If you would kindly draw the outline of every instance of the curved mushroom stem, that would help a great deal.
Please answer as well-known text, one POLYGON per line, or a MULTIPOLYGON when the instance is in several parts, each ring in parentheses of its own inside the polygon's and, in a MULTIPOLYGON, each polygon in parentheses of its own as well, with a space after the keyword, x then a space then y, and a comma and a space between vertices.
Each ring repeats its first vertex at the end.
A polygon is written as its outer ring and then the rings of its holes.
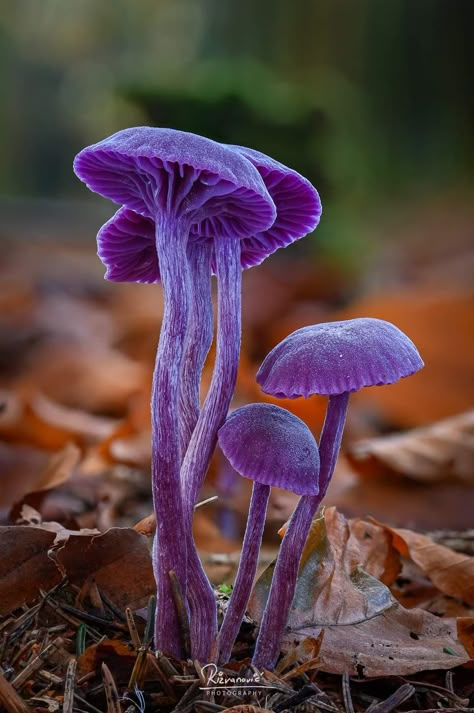
POLYGON ((301 497, 289 523, 282 542, 275 567, 269 594, 262 619, 252 662, 257 668, 273 669, 280 652, 281 638, 287 621, 295 590, 300 560, 312 521, 326 492, 336 464, 341 444, 347 410, 349 392, 338 395, 330 397, 320 441, 320 493, 316 496, 305 496, 301 497))
POLYGON ((259 553, 264 529, 266 512, 270 493, 270 486, 254 482, 246 529, 239 566, 232 593, 218 638, 218 663, 223 664, 229 661, 234 643, 237 637, 246 609, 257 569, 259 553))
POLYGON ((190 243, 187 249, 190 272, 191 302, 184 352, 181 371, 179 409, 179 434, 181 458, 183 459, 194 429, 198 420, 200 408, 200 380, 203 367, 213 339, 213 316, 211 286, 211 268, 212 244, 202 243, 190 243))
POLYGON ((216 444, 218 430, 225 420, 235 387, 240 350, 241 330, 241 285, 240 240, 220 239, 214 242, 215 250, 216 272, 218 284, 218 323, 216 357, 211 383, 188 447, 181 471, 182 488, 186 518, 188 557, 188 588, 187 593, 191 616, 192 657, 202 661, 209 661, 217 630, 217 612, 214 592, 202 567, 192 536, 192 524, 194 508, 216 444))
POLYGON ((152 556, 153 567, 157 586, 157 601, 155 627, 155 646, 167 653, 180 658, 183 652, 179 619, 173 597, 169 572, 174 570, 184 597, 186 590, 186 545, 184 512, 180 485, 178 423, 178 403, 180 370, 183 352, 184 337, 188 320, 188 291, 189 282, 186 252, 188 233, 187 226, 172 216, 158 214, 156 224, 156 246, 159 258, 165 301, 165 307, 153 379, 151 405, 152 427, 152 488, 157 527, 152 556))

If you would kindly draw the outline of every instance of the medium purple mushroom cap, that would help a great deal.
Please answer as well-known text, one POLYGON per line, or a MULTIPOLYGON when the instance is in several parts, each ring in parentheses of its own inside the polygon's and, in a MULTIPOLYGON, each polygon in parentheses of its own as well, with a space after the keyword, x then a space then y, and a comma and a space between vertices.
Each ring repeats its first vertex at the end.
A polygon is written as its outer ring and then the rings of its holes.
POLYGON ((333 395, 358 391, 363 387, 390 384, 414 373, 423 367, 423 362, 413 342, 400 330, 391 323, 373 318, 360 318, 351 320, 317 324, 297 330, 280 342, 266 357, 257 374, 257 381, 264 392, 279 398, 296 398, 302 396, 306 398, 314 394, 333 395))
POLYGON ((121 282, 156 283, 161 279, 155 241, 155 223, 150 219, 140 215, 127 208, 121 208, 99 231, 97 237, 98 255, 107 269, 105 278, 112 281, 121 282))
POLYGON ((254 149, 229 144, 231 149, 248 159, 258 170, 277 209, 277 215, 273 224, 267 229, 242 239, 242 267, 245 268, 260 264, 267 256, 312 232, 318 225, 322 211, 321 202, 317 191, 309 181, 297 172, 281 163, 254 149))
POLYGON ((230 415, 218 433, 219 444, 224 454, 236 471, 245 477, 265 485, 286 489, 301 495, 316 495, 319 491, 318 479, 319 471, 319 453, 315 439, 305 423, 286 410, 275 405, 256 403, 239 408, 230 415))
POLYGON ((93 191, 146 217, 156 219, 158 211, 171 212, 176 215, 187 216, 199 237, 242 237, 267 229, 274 221, 276 213, 273 203, 258 172, 250 162, 236 152, 212 140, 190 133, 169 129, 150 127, 136 127, 123 130, 81 151, 74 160, 74 169, 79 178, 93 191))

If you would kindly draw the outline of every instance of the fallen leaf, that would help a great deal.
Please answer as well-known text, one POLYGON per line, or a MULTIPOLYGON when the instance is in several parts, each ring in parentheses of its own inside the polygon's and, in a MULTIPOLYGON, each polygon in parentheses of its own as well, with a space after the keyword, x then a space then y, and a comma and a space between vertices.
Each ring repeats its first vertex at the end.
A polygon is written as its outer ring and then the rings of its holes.
MULTIPOLYGON (((398 572, 397 555, 391 542, 382 535, 383 527, 367 528, 367 524, 360 520, 349 523, 332 507, 321 516, 314 520, 300 566, 299 577, 282 647, 284 652, 308 637, 314 639, 324 632, 320 654, 321 670, 332 673, 349 673, 368 676, 395 674, 404 675, 427 669, 450 668, 463 663, 469 659, 463 646, 457 641, 455 621, 449 619, 441 620, 428 612, 419 609, 407 610, 398 604, 387 587, 376 576, 392 581, 398 572)), ((258 622, 261 618, 268 593, 272 570, 270 566, 255 585, 249 609, 251 616, 258 622)))
POLYGON ((459 617, 457 620, 457 633, 459 639, 472 659, 474 659, 474 617, 459 617))
POLYGON ((320 653, 321 662, 320 669, 325 672, 342 674, 347 671, 350 675, 369 677, 392 675, 409 675, 425 670, 450 669, 468 662, 470 658, 464 647, 457 640, 456 623, 452 620, 439 618, 423 610, 417 609, 407 610, 395 603, 391 608, 376 617, 354 626, 340 626, 308 627, 294 632, 291 628, 285 635, 282 645, 284 651, 308 636, 315 637, 324 628, 325 634, 320 653))
POLYGON ((358 441, 347 450, 347 456, 353 467, 363 475, 388 475, 392 474, 403 475, 422 482, 430 482, 452 478, 456 478, 467 483, 474 484, 474 411, 469 411, 458 416, 438 422, 427 427, 415 429, 403 434, 390 435, 358 441))
POLYGON ((474 606, 474 558, 465 554, 456 552, 447 547, 436 543, 428 536, 408 530, 392 528, 386 525, 380 525, 393 536, 393 546, 399 551, 402 556, 411 558, 415 563, 440 591, 453 597, 463 600, 469 604, 474 606))
POLYGON ((81 445, 98 442, 108 437, 116 427, 116 420, 94 415, 81 410, 67 407, 53 401, 37 391, 32 392, 25 388, 15 393, 11 391, 1 391, 0 396, 0 403, 2 407, 0 413, 0 436, 6 441, 23 443, 50 450, 54 450, 64 447, 66 443, 72 440, 81 445))
POLYGON ((50 526, 53 531, 46 529, 48 522, 39 526, 16 526, 0 528, 0 547, 3 554, 0 563, 0 614, 5 615, 24 604, 36 600, 40 589, 51 589, 65 576, 74 584, 82 586, 89 577, 93 576, 99 589, 112 599, 119 608, 129 606, 133 609, 145 606, 150 595, 156 591, 148 546, 145 538, 130 528, 113 528, 105 533, 67 531, 57 523, 50 526))
POLYGON ((2 444, 0 451, 0 460, 2 480, 2 489, 0 493, 0 506, 7 507, 21 500, 27 495, 52 489, 68 480, 79 462, 81 455, 80 449, 73 443, 68 442, 61 450, 46 457, 24 449, 18 452, 25 454, 29 453, 31 457, 31 467, 27 458, 25 461, 14 459, 19 450, 12 447, 8 449, 2 444), (4 469, 2 461, 9 453, 12 458, 12 466, 4 469))

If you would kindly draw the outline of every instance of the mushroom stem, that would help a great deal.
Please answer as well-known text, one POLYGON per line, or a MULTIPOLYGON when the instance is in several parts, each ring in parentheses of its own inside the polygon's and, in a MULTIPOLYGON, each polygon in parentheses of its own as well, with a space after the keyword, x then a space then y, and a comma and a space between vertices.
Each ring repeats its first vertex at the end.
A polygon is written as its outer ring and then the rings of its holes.
POLYGON ((318 496, 305 496, 301 497, 288 525, 280 548, 273 575, 269 594, 262 619, 252 662, 258 668, 272 669, 276 663, 280 650, 281 640, 295 592, 299 564, 313 519, 325 494, 334 470, 340 449, 350 393, 346 392, 335 396, 330 396, 320 441, 320 490, 318 496))
POLYGON ((183 654, 179 619, 175 605, 169 575, 169 571, 174 571, 184 596, 186 591, 186 550, 185 523, 180 484, 180 460, 178 430, 178 405, 180 369, 182 360, 184 337, 188 320, 188 306, 189 281, 186 252, 188 234, 187 225, 166 214, 158 214, 156 222, 156 244, 160 265, 165 301, 165 306, 153 378, 151 406, 152 426, 152 488, 157 527, 152 556, 153 567, 157 586, 157 601, 155 627, 155 646, 168 654, 179 657, 183 654))
POLYGON ((201 564, 192 536, 192 522, 194 507, 210 463, 216 442, 218 430, 225 420, 235 387, 240 350, 241 330, 241 282, 240 241, 236 239, 220 239, 214 241, 216 270, 218 286, 218 323, 216 357, 211 383, 188 447, 181 471, 182 490, 186 517, 188 557, 188 588, 187 593, 191 616, 192 657, 208 662, 217 631, 217 619, 215 595, 201 564))
POLYGON ((206 243, 190 243, 187 250, 190 272, 191 298, 190 311, 181 372, 179 410, 179 433, 181 457, 183 459, 194 429, 198 420, 200 408, 200 382, 202 370, 213 339, 213 318, 211 284, 211 268, 212 246, 206 243))
POLYGON ((232 593, 218 637, 218 663, 223 664, 229 661, 234 643, 237 637, 246 609, 257 569, 259 553, 264 529, 266 512, 270 493, 270 486, 254 482, 253 486, 252 495, 245 534, 239 566, 232 593))

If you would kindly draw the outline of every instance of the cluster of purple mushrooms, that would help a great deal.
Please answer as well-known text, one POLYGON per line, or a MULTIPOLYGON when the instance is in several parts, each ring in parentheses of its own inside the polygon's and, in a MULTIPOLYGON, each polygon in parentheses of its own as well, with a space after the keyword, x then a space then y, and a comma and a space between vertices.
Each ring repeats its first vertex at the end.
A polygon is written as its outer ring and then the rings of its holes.
POLYGON ((322 209, 317 191, 303 176, 258 151, 219 143, 196 135, 169 129, 138 127, 123 130, 79 152, 74 164, 75 173, 93 191, 122 206, 98 233, 98 254, 107 269, 107 280, 163 284, 165 306, 154 372, 151 401, 152 427, 152 488, 157 527, 151 555, 157 587, 155 647, 178 658, 190 653, 195 660, 224 664, 229 660, 247 607, 256 571, 271 486, 288 489, 301 496, 283 537, 255 647, 253 665, 272 669, 279 657, 281 640, 294 595, 300 558, 313 519, 326 492, 339 453, 349 394, 366 386, 392 383, 419 370, 424 365, 413 343, 394 324, 369 318, 313 325, 292 333, 270 352, 256 376, 263 391, 276 397, 292 398, 328 395, 328 407, 319 445, 305 424, 285 409, 269 404, 250 404, 228 414, 236 382, 241 336, 241 270, 262 263, 270 254, 315 230, 322 209), (192 534, 194 509, 218 439, 224 454, 238 472, 253 481, 252 496, 238 573, 222 624, 218 631, 216 595, 201 565, 192 534), (211 383, 201 405, 200 392, 202 369, 214 337, 211 276, 217 277, 218 300, 215 361, 211 383), (184 605, 186 625, 177 605, 177 591, 184 605))

